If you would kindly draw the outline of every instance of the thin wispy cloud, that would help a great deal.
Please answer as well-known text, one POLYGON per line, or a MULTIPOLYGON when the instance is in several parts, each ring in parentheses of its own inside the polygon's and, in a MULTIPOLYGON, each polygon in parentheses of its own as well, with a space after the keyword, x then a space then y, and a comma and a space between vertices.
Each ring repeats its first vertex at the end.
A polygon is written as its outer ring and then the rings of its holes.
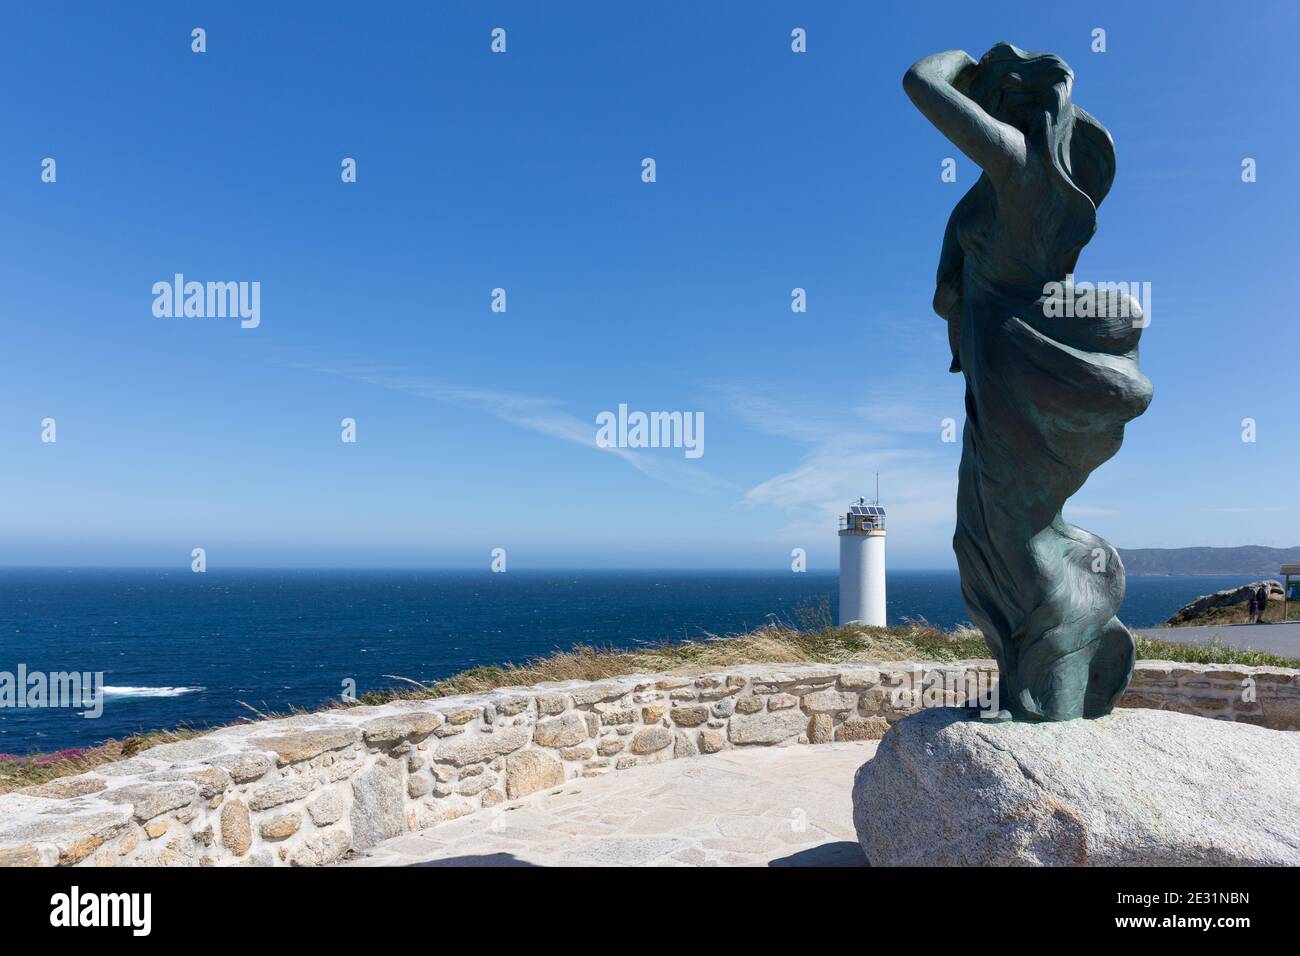
MULTIPOLYGON (((714 386, 732 412, 758 431, 807 446, 796 464, 749 488, 740 499, 743 506, 776 508, 787 516, 787 523, 775 531, 779 537, 809 537, 819 534, 859 496, 873 496, 877 472, 881 482, 881 499, 895 525, 907 528, 908 541, 946 551, 954 524, 958 466, 964 411, 960 386, 938 393, 920 390, 901 380, 880 380, 852 400, 843 402, 798 400, 733 384, 714 386), (940 439, 947 426, 957 441, 943 444, 940 439)), ((1095 505, 1066 503, 1066 517, 1114 517, 1121 514, 1117 509, 1095 505)), ((925 335, 926 329, 906 333, 925 335)))
POLYGON ((730 411, 761 432, 807 445, 796 464, 749 488, 742 497, 741 506, 774 508, 787 515, 787 523, 774 533, 784 538, 824 536, 838 514, 857 497, 873 495, 877 471, 882 482, 882 500, 891 515, 906 524, 912 540, 942 543, 951 532, 955 506, 957 457, 950 445, 929 450, 915 447, 916 433, 931 430, 938 446, 942 416, 927 401, 883 400, 872 390, 852 410, 807 402, 792 402, 740 386, 724 385, 715 388, 728 402, 730 411))
POLYGON ((559 400, 443 382, 402 371, 329 367, 313 367, 315 371, 341 376, 353 381, 403 393, 442 404, 490 416, 508 424, 542 434, 560 441, 618 457, 649 478, 695 494, 734 494, 739 487, 700 468, 697 463, 671 457, 670 450, 643 450, 597 445, 595 420, 587 421, 565 410, 559 400))

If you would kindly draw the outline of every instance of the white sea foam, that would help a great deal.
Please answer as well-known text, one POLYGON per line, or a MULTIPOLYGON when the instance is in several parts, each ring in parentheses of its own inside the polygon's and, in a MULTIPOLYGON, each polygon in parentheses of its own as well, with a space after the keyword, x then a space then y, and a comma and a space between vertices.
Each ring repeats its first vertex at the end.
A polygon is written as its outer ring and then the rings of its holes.
POLYGON ((202 691, 203 687, 172 687, 168 686, 158 687, 105 686, 102 690, 105 699, 139 698, 162 698, 175 697, 190 693, 202 691))

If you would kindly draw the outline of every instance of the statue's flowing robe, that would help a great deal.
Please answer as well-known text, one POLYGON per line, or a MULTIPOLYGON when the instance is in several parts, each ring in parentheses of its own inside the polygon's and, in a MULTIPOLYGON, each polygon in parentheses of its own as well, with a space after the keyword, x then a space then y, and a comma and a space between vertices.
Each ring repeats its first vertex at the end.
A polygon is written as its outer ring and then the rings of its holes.
POLYGON ((1130 681, 1134 660, 1133 637, 1115 615, 1124 596, 1124 571, 1118 555, 1107 542, 1062 520, 1062 507, 1094 470, 1120 449, 1124 424, 1145 411, 1153 389, 1138 367, 1136 346, 1145 318, 1137 301, 1127 296, 1101 297, 1098 316, 1068 318, 1045 315, 1072 295, 1044 294, 1049 283, 1064 283, 1095 226, 1096 204, 1104 194, 1114 167, 1097 174, 1099 135, 1109 142, 1104 130, 1080 110, 1082 133, 1075 131, 1074 171, 1038 161, 1018 195, 1035 197, 1010 209, 984 175, 953 212, 941 257, 936 309, 949 320, 954 369, 964 372, 966 413, 954 542, 965 603, 1000 666, 999 702, 1018 718, 1059 720, 1108 714, 1130 681))

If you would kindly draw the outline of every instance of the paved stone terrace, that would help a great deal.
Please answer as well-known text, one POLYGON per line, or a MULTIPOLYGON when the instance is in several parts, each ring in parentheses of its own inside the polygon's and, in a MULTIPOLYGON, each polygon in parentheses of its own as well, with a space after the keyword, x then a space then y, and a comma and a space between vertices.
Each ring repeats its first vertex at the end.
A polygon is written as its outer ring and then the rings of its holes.
POLYGON ((574 780, 531 797, 384 842, 344 862, 346 866, 865 866, 854 831, 850 797, 855 770, 875 754, 876 740, 814 747, 789 746, 732 751, 640 768, 634 773, 574 780))

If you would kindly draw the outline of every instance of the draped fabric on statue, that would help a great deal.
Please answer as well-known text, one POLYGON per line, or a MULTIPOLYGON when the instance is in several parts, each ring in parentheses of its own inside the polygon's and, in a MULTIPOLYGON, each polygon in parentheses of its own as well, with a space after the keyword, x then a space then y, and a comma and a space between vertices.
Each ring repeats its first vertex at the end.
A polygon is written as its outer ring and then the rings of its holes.
POLYGON ((1133 639, 1115 616, 1124 595, 1124 571, 1118 555, 1107 542, 1062 520, 1061 507, 1095 469, 1121 447, 1123 423, 1141 413, 1150 399, 1150 385, 1138 370, 1135 355, 1085 351, 1043 333, 1035 320, 1039 303, 991 293, 967 299, 960 344, 960 359, 967 378, 966 421, 959 483, 957 528, 954 541, 966 604, 999 663, 1002 701, 1017 716, 1059 720, 1108 713, 1129 682, 1134 659, 1133 639))
POLYGON ((1047 317, 1045 285, 1066 282, 1081 249, 1095 231, 1096 209, 1114 177, 1114 155, 1108 134, 1089 114, 1067 103, 1063 117, 1025 133, 1030 160, 1021 202, 1007 205, 984 175, 954 209, 942 252, 934 307, 949 321, 954 370, 965 373, 966 415, 954 542, 965 602, 1000 666, 1000 701, 1016 718, 1058 720, 1109 713, 1129 682, 1134 661, 1133 637, 1115 616, 1124 595, 1124 571, 1117 553, 1107 542, 1062 520, 1062 507, 1094 470, 1120 449, 1124 424, 1145 411, 1153 389, 1137 366, 1137 346, 1142 324, 1140 305, 1125 295, 1102 302, 1102 315, 1086 318, 1047 317))

